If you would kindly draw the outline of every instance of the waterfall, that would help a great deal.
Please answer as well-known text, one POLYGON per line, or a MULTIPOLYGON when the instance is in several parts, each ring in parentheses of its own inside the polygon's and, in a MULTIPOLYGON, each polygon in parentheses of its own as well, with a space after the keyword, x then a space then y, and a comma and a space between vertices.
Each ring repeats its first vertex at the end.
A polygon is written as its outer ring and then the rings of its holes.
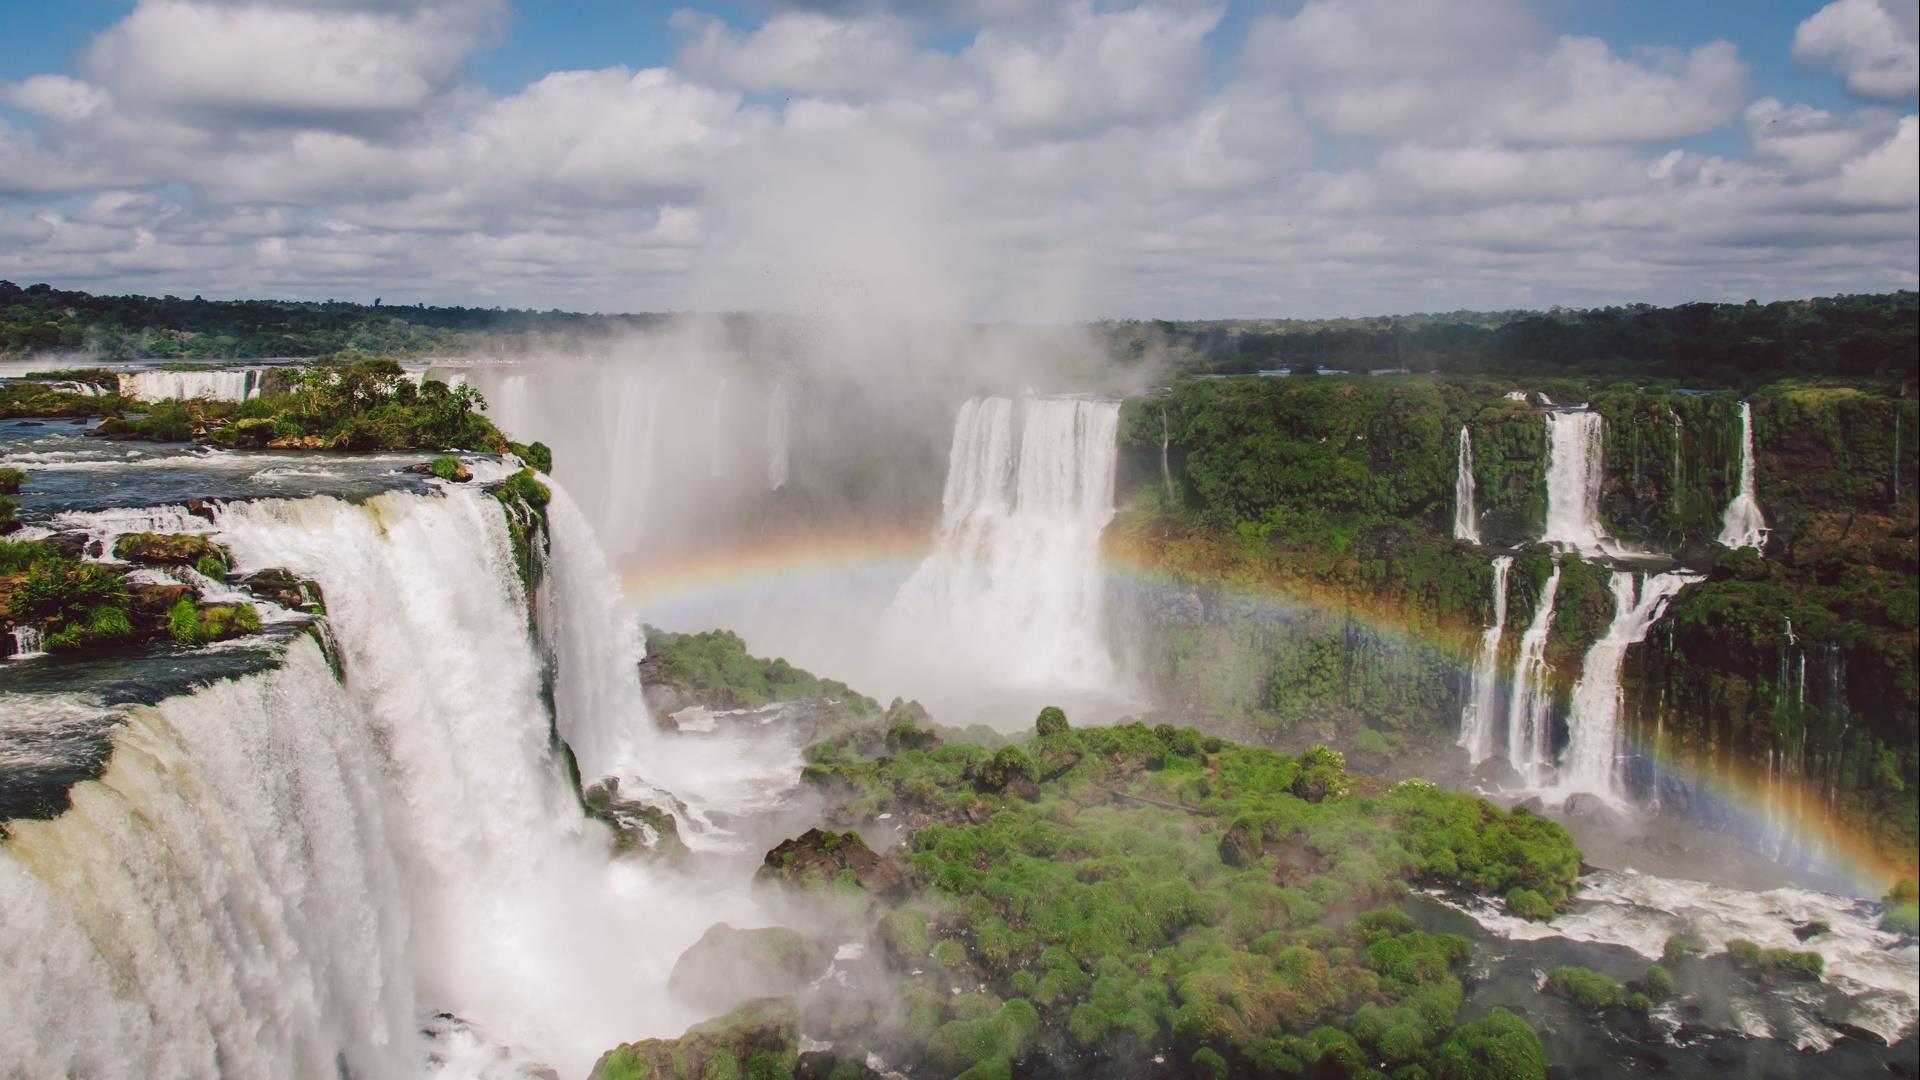
POLYGON ((1574 687, 1568 721, 1570 741, 1563 759, 1558 787, 1569 792, 1581 791, 1616 799, 1622 794, 1616 764, 1621 740, 1620 722, 1621 702, 1620 677, 1628 648, 1644 639, 1673 596, 1686 584, 1698 580, 1696 576, 1672 572, 1648 575, 1636 585, 1635 574, 1615 571, 1609 579, 1617 610, 1606 634, 1591 646, 1584 659, 1581 676, 1574 687))
POLYGON ((942 665, 1010 685, 1105 686, 1115 678, 1104 634, 1104 577, 1099 565, 1099 536, 1113 514, 1119 404, 1084 400, 987 398, 967 401, 961 408, 954 429, 936 548, 902 587, 886 617, 890 635, 915 638, 924 658, 938 657, 942 665))
POLYGON ((1454 538, 1478 544, 1481 540, 1477 524, 1478 518, 1475 507, 1475 482, 1473 476, 1473 461, 1469 428, 1463 424, 1459 431, 1455 493, 1454 538))
POLYGON ((1754 473, 1754 444, 1750 403, 1743 401, 1740 405, 1742 436, 1742 450, 1740 474, 1740 489, 1725 511, 1719 543, 1729 548, 1764 548, 1767 530, 1756 499, 1756 483, 1754 473))
POLYGON ((1483 633, 1481 647, 1472 672, 1471 696, 1462 711, 1461 728, 1457 743, 1469 751, 1471 761, 1477 765, 1491 755, 1493 744, 1493 720, 1499 679, 1498 656, 1505 625, 1508 576, 1514 560, 1512 556, 1501 555, 1492 560, 1493 582, 1493 619, 1483 633))
POLYGON ((787 384, 783 381, 775 384, 769 400, 766 431, 767 465, 767 487, 769 491, 779 491, 788 482, 789 464, 790 420, 787 384))
POLYGON ((14 660, 35 658, 43 655, 43 634, 40 628, 29 626, 17 626, 10 633, 13 643, 13 649, 7 658, 14 660))
POLYGON ((1176 491, 1170 467, 1170 426, 1164 406, 1161 411, 1162 429, 1162 444, 1160 450, 1160 464, 1168 507, 1172 508, 1176 501, 1176 491))
POLYGON ((1599 519, 1598 501, 1604 473, 1604 417, 1590 411, 1546 413, 1548 440, 1547 483, 1547 520, 1543 540, 1563 550, 1592 554, 1601 552, 1608 539, 1599 519))
POLYGON ((1545 650, 1551 627, 1560 573, 1557 561, 1540 594, 1532 621, 1523 635, 1514 668, 1511 696, 1508 707, 1507 742, 1509 763, 1532 786, 1541 781, 1547 760, 1551 697, 1546 686, 1545 650))
POLYGON ((119 391, 122 395, 149 402, 170 399, 191 400, 243 401, 257 394, 262 370, 253 368, 209 368, 202 369, 141 371, 119 375, 119 391))
MULTIPOLYGON (((213 530, 241 571, 281 565, 321 585, 345 680, 338 683, 314 646, 297 638, 280 670, 217 685, 132 715, 103 779, 74 788, 75 810, 50 822, 23 822, 0 850, 0 957, 26 977, 12 1008, 0 1012, 0 1075, 402 1075, 425 1071, 426 1054, 447 1055, 445 1042, 422 1043, 421 1022, 445 1010, 482 1032, 501 1074, 528 1060, 579 1076, 616 1042, 677 1032, 697 1018, 665 991, 671 964, 714 920, 761 920, 749 896, 684 885, 610 858, 611 836, 583 816, 549 738, 551 723, 580 745, 580 759, 598 771, 651 764, 650 731, 633 682, 638 645, 576 509, 556 487, 541 636, 555 655, 554 714, 544 704, 545 658, 529 631, 527 608, 499 504, 471 486, 433 495, 386 493, 359 505, 330 497, 223 504, 213 530)), ((656 771, 683 780, 677 763, 663 758, 656 771)))

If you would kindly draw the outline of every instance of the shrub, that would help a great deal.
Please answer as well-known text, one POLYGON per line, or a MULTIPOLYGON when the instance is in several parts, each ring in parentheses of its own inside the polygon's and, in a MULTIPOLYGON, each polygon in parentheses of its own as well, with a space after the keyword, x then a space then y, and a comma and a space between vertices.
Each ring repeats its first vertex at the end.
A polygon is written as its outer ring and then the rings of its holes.
POLYGON ((1368 754, 1384 756, 1390 754, 1391 749, 1386 739, 1380 733, 1369 728, 1362 728, 1354 734, 1351 741, 1355 750, 1368 754))
POLYGON ((1056 706, 1047 706, 1040 710, 1035 725, 1037 735, 1042 738, 1058 735, 1069 730, 1068 720, 1064 711, 1056 706))
POLYGON ((58 556, 44 545, 12 545, 6 561, 31 560, 9 603, 17 619, 47 622, 46 647, 52 652, 130 637, 134 631, 126 610, 127 593, 120 576, 109 567, 58 556))
POLYGON ((434 458, 428 465, 428 473, 434 477, 444 481, 453 482, 458 475, 464 471, 458 458, 446 455, 434 458))
POLYGON ((1537 1034, 1525 1020, 1502 1008, 1495 1008, 1485 1017, 1460 1027, 1451 1034, 1434 1055, 1434 1080, 1544 1080, 1547 1073, 1546 1055, 1537 1034))
POLYGON ((1664 943, 1662 959, 1669 964, 1675 963, 1690 956, 1700 955, 1705 949, 1705 943, 1686 934, 1673 934, 1664 943))
POLYGON ((1552 971, 1544 987, 1546 992, 1565 998, 1589 1010, 1600 1010, 1620 1004, 1622 1000, 1622 989, 1618 982, 1602 974, 1583 967, 1563 966, 1552 971))
POLYGON ((1006 746, 1001 748, 989 759, 976 770, 974 777, 976 787, 983 791, 996 793, 1004 791, 1011 785, 1036 782, 1038 774, 1030 757, 1017 746, 1006 746))
POLYGON ((0 495, 10 495, 17 494, 24 483, 27 474, 19 469, 11 467, 0 467, 0 495))
POLYGON ((551 475, 553 467, 552 452, 546 444, 537 441, 530 443, 509 443, 510 450, 528 466, 540 473, 551 475))
POLYGON ((1547 921, 1552 919, 1556 913, 1555 908, 1536 891, 1522 887, 1515 887, 1508 892, 1505 897, 1508 910, 1517 917, 1532 921, 1547 921))
POLYGON ((1879 924, 1880 929, 1887 932, 1908 936, 1920 935, 1920 888, 1913 880, 1904 880, 1897 883, 1883 898, 1884 909, 1879 924))

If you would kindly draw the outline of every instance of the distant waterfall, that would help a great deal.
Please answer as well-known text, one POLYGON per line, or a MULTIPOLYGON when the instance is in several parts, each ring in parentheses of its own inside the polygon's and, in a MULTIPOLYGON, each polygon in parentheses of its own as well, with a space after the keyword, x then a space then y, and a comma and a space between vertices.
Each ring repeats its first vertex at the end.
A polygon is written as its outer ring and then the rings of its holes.
POLYGON ((1506 618, 1508 576, 1514 561, 1512 556, 1501 555, 1492 560, 1493 582, 1493 619, 1483 633, 1481 648, 1473 668, 1471 695, 1462 711, 1461 726, 1457 744, 1467 749, 1472 762, 1477 765, 1493 754, 1494 717, 1499 679, 1498 659, 1506 618))
MULTIPOLYGON (((1162 442, 1160 450, 1160 466, 1164 488, 1170 509, 1176 503, 1176 490, 1170 467, 1170 425, 1164 407, 1161 411, 1162 429, 1162 442)), ((1897 496, 1897 473, 1896 475, 1896 498, 1897 496)))
POLYGON ((1747 548, 1762 549, 1766 541, 1766 525, 1757 502, 1754 466, 1754 443, 1750 403, 1743 401, 1740 405, 1742 436, 1742 450, 1740 476, 1740 489, 1725 511, 1719 543, 1729 548, 1747 548))
POLYGON ((244 401, 258 394, 262 370, 257 368, 229 368, 210 367, 202 369, 141 371, 119 375, 119 392, 125 396, 148 402, 170 399, 192 400, 244 401))
POLYGON ((916 639, 933 627, 936 653, 951 667, 980 666, 980 677, 1019 685, 1088 685, 1110 683, 1114 673, 1104 634, 1104 584, 1099 562, 1099 535, 1113 516, 1119 404, 1081 399, 968 400, 956 419, 935 550, 903 586, 888 615, 889 626, 916 639))
POLYGON ((1548 437, 1547 482, 1547 520, 1543 540, 1564 550, 1598 554, 1608 540, 1599 519, 1598 501, 1604 473, 1604 418, 1598 413, 1582 411, 1546 413, 1548 437))
POLYGON ((1473 476, 1473 459, 1469 428, 1463 424, 1459 431, 1455 491, 1455 512, 1453 530, 1453 538, 1477 544, 1481 542, 1475 505, 1475 482, 1473 476))
POLYGON ((1696 576, 1679 573, 1648 574, 1636 589, 1635 574, 1615 571, 1609 579, 1617 610, 1607 633, 1590 647, 1573 693, 1568 722, 1570 738, 1556 786, 1567 791, 1581 791, 1616 799, 1621 794, 1616 761, 1621 739, 1619 718, 1621 709, 1620 677, 1628 647, 1644 640, 1672 597, 1696 576))
POLYGON ((767 466, 767 487, 769 491, 778 491, 787 484, 789 469, 790 416, 787 385, 784 381, 775 384, 768 403, 766 434, 767 466))
POLYGON ((1550 748, 1548 744, 1551 697, 1546 686, 1545 650, 1551 628, 1561 569, 1556 562, 1540 594, 1532 621, 1523 635, 1514 668, 1507 726, 1507 750, 1509 764, 1524 777, 1529 785, 1537 785, 1545 774, 1550 748))
MULTIPOLYGON (((134 710, 102 780, 76 786, 73 811, 47 822, 19 822, 0 850, 0 954, 20 980, 0 1021, 0 1075, 177 1076, 408 1076, 449 1048, 423 1031, 442 1010, 471 1023, 499 1075, 531 1073, 537 1064, 581 1076, 604 1048, 635 1037, 675 1033, 697 1018, 665 991, 672 963, 712 921, 761 919, 744 893, 685 895, 639 866, 610 862, 611 837, 583 817, 551 742, 544 672, 499 504, 472 485, 434 495, 386 493, 359 505, 330 497, 223 504, 212 529, 243 571, 281 565, 320 583, 345 677, 340 683, 312 643, 296 638, 281 668, 134 710)), ((632 678, 638 643, 616 609, 617 594, 569 502, 555 490, 554 539, 541 631, 556 656, 555 719, 591 771, 627 767, 652 735, 632 678)))

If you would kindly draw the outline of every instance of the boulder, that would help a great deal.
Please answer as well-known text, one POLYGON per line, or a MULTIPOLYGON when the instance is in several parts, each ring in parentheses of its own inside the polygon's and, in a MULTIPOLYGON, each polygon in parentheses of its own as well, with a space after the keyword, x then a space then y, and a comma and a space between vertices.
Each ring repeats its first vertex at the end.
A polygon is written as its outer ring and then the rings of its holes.
POLYGON ((1526 785, 1524 777, 1502 756, 1492 755, 1473 768, 1470 778, 1471 785, 1484 790, 1494 791, 1523 789, 1526 785))
POLYGON ((268 449, 295 449, 314 450, 325 449, 325 440, 316 435, 305 435, 303 436, 288 436, 272 439, 265 444, 268 449))
POLYGON ((621 1045, 602 1055, 589 1075, 589 1080, 704 1080, 709 1077, 762 1077, 791 1075, 799 1056, 799 1016, 793 1002, 779 998, 765 998, 749 1002, 721 1017, 692 1027, 678 1039, 653 1039, 621 1045))
POLYGON ((769 852, 756 876, 756 881, 769 881, 792 887, 814 887, 838 880, 847 875, 863 891, 876 896, 890 896, 904 892, 907 885, 905 866, 897 858, 880 856, 873 852, 856 832, 837 833, 813 828, 798 838, 784 841, 769 852))
POLYGON ((172 633, 170 611, 183 598, 192 599, 195 594, 191 587, 183 584, 126 582, 129 621, 133 624, 138 640, 155 640, 170 637, 172 633))
POLYGON ((1623 824, 1623 817, 1601 797, 1582 792, 1568 796, 1561 808, 1561 816, 1570 821, 1579 821, 1602 826, 1617 827, 1623 824))
POLYGON ((1220 858, 1227 866, 1242 867, 1252 865, 1262 856, 1261 839, 1253 826, 1246 822, 1236 822, 1222 836, 1218 848, 1220 858))
POLYGON ((620 797, 618 777, 608 777, 585 786, 582 792, 582 803, 588 816, 606 824, 614 831, 616 852, 682 852, 686 849, 678 833, 677 820, 669 810, 649 804, 620 797))
POLYGON ((205 536, 197 534, 166 534, 149 532, 124 534, 116 539, 113 550, 116 557, 125 561, 150 565, 192 565, 209 555, 215 555, 223 564, 227 561, 224 552, 205 536))
POLYGON ((324 597, 317 583, 300 577, 283 568, 269 568, 250 574, 243 582, 246 589, 255 596, 272 602, 289 610, 315 614, 325 614, 324 597))
POLYGON ((827 971, 832 962, 828 952, 796 931, 778 927, 743 930, 718 922, 680 956, 671 973, 667 987, 672 994, 700 1008, 717 1011, 727 1009, 759 994, 790 995, 802 990, 827 971))

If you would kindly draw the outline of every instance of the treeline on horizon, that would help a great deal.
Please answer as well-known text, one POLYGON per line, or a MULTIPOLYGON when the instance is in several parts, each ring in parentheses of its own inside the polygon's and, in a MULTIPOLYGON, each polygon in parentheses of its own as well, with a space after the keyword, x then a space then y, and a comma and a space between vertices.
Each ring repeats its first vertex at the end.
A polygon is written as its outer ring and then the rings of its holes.
MULTIPOLYGON (((1732 386, 1785 376, 1910 378, 1920 339, 1920 294, 1906 290, 1767 303, 1646 305, 1540 311, 1456 312, 1361 318, 1199 321, 1129 320, 1093 324, 1114 357, 1124 362, 1163 362, 1178 375, 1234 375, 1288 367, 1292 372, 1405 370, 1457 374, 1577 374, 1675 378, 1732 386)), ((594 337, 653 326, 668 316, 468 307, 392 306, 335 301, 221 300, 112 296, 0 281, 0 356, 76 352, 102 360, 145 358, 193 360, 358 355, 414 356, 496 348, 516 337, 594 337)))

